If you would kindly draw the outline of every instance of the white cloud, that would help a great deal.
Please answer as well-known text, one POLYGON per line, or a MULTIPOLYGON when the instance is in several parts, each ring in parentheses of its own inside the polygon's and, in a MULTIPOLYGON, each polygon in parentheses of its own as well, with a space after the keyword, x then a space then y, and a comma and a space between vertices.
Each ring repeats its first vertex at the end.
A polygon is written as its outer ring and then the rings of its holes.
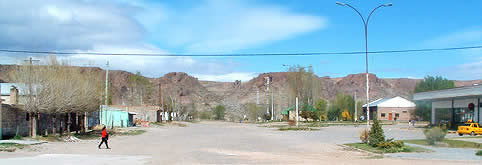
POLYGON ((0 6, 0 20, 3 22, 0 25, 0 47, 33 50, 55 50, 59 51, 72 50, 90 50, 98 44, 124 45, 129 44, 138 44, 142 41, 145 30, 131 15, 136 13, 132 6, 125 4, 118 4, 105 2, 91 1, 48 0, 42 1, 31 1, 19 0, 2 2, 0 6))
POLYGON ((236 72, 233 73, 221 74, 194 74, 193 76, 198 78, 199 80, 212 81, 233 82, 236 80, 247 81, 248 81, 257 76, 259 74, 254 73, 236 72))
MULTIPOLYGON (((482 41, 482 27, 477 27, 479 28, 474 28, 466 29, 450 33, 427 41, 425 43, 431 46, 452 46, 462 44, 468 44, 479 43, 479 45, 482 41)), ((468 45, 463 45, 466 46, 468 45)))
POLYGON ((450 79, 461 80, 479 80, 481 79, 482 71, 482 59, 479 59, 478 61, 457 65, 450 67, 444 68, 440 70, 441 74, 449 76, 450 79))
MULTIPOLYGON (((159 37, 163 38, 163 42, 170 45, 183 48, 188 52, 203 52, 214 53, 230 52, 243 49, 251 48, 290 38, 320 29, 326 26, 326 19, 320 16, 313 16, 294 12, 282 7, 272 5, 250 4, 245 1, 232 1, 210 0, 200 4, 187 10, 173 11, 167 11, 163 10, 167 16, 157 23, 156 29, 148 29, 159 37)), ((145 24, 153 25, 151 21, 145 24)))
MULTIPOLYGON (((467 49, 465 50, 460 50, 456 52, 458 59, 463 59, 465 62, 461 64, 455 64, 451 66, 435 69, 434 73, 440 75, 446 75, 449 79, 464 80, 468 80, 481 79, 482 71, 482 49, 467 49)), ((432 46, 441 47, 469 46, 474 46, 482 44, 482 26, 477 28, 468 28, 450 33, 427 41, 425 43, 432 46)))
MULTIPOLYGON (((163 2, 125 0, 121 1, 104 1, 46 0, 39 1, 17 0, 0 2, 0 49, 12 49, 46 51, 83 52, 122 53, 169 53, 168 49, 160 47, 156 44, 165 44, 172 49, 191 53, 202 52, 229 52, 256 47, 308 33, 326 27, 326 19, 320 16, 314 16, 293 11, 284 7, 266 4, 258 4, 254 1, 238 1, 210 0, 194 2, 180 8, 163 2)), ((75 55, 59 57, 68 60, 73 64, 83 66, 90 65, 103 67, 108 60, 112 69, 125 70, 132 72, 139 71, 147 76, 156 77, 168 72, 186 72, 190 74, 199 75, 202 79, 227 81, 242 80, 247 80, 253 77, 253 73, 245 73, 236 69, 241 67, 237 63, 225 58, 159 57, 135 56, 113 56, 75 55)), ((21 61, 33 54, 20 54, 11 53, 2 55, 1 63, 13 63, 21 61)))

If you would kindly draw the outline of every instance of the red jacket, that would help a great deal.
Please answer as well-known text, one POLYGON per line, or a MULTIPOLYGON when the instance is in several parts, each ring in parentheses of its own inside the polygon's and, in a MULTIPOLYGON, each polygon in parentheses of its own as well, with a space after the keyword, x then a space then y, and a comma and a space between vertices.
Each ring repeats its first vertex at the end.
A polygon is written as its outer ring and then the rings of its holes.
POLYGON ((105 128, 102 132, 102 138, 105 138, 107 135, 106 129, 105 128))

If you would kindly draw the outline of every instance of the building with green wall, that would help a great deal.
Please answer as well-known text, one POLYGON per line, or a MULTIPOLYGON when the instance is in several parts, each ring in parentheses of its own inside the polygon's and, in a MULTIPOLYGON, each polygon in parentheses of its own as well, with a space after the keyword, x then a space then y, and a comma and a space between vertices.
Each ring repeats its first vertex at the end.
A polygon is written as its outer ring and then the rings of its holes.
POLYGON ((122 110, 117 108, 109 107, 111 106, 102 105, 100 108, 100 123, 108 127, 128 127, 129 125, 129 112, 125 110, 122 110))

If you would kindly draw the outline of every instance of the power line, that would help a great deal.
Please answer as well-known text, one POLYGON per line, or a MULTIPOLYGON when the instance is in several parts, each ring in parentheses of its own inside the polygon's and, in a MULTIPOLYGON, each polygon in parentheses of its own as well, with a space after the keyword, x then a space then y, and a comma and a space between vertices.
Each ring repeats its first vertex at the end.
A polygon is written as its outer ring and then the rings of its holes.
MULTIPOLYGON (((150 53, 111 53, 89 52, 68 52, 46 51, 40 51, 22 50, 4 49, 0 49, 0 52, 13 53, 39 54, 65 55, 90 55, 113 56, 145 56, 168 57, 239 57, 262 56, 308 56, 331 55, 347 55, 364 54, 364 51, 340 52, 312 52, 290 53, 250 53, 228 54, 172 54, 150 53)), ((482 45, 478 46, 455 47, 445 48, 435 48, 417 49, 395 50, 369 51, 368 53, 372 54, 391 53, 396 53, 419 52, 444 51, 460 50, 469 49, 478 49, 482 48, 482 45)))

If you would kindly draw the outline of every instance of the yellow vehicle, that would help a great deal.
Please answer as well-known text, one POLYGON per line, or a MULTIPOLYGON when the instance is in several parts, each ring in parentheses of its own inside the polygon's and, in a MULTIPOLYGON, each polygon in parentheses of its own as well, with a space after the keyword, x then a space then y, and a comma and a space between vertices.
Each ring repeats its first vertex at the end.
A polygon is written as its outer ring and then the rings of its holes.
POLYGON ((458 132, 459 136, 463 136, 465 134, 469 134, 473 136, 482 134, 482 128, 479 127, 479 123, 475 123, 469 122, 461 126, 458 126, 457 134, 458 132))

